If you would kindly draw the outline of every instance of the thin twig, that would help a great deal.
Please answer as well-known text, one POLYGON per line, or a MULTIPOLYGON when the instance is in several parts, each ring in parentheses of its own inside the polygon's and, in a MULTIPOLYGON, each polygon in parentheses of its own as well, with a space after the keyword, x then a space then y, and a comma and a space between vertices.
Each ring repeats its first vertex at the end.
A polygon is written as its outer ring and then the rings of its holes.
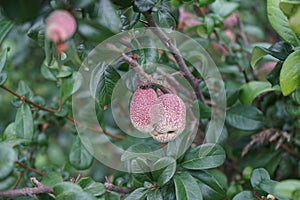
POLYGON ((299 160, 300 160, 300 156, 299 153, 298 153, 283 143, 282 144, 281 142, 280 147, 286 151, 288 153, 299 160))
POLYGON ((36 194, 51 193, 53 193, 53 189, 50 187, 46 186, 41 183, 34 177, 32 177, 31 180, 35 187, 33 188, 28 188, 30 187, 19 189, 15 189, 3 191, 0 191, 0 197, 7 197, 12 198, 10 197, 25 196, 32 196, 36 194))
POLYGON ((27 165, 18 161, 14 162, 21 167, 28 170, 33 172, 41 176, 45 176, 45 173, 42 172, 27 165))
POLYGON ((142 82, 143 86, 154 86, 161 90, 164 93, 172 93, 172 91, 168 88, 158 83, 153 80, 152 76, 151 76, 144 72, 143 68, 140 66, 138 62, 130 57, 124 53, 122 53, 122 57, 124 61, 128 63, 128 64, 132 66, 136 73, 139 77, 139 78, 142 82))
POLYGON ((197 98, 205 103, 205 99, 200 89, 199 80, 194 77, 187 66, 181 54, 176 46, 175 46, 173 41, 169 38, 167 36, 157 25, 154 20, 153 15, 152 17, 151 12, 147 11, 149 12, 144 12, 143 14, 148 22, 150 27, 155 27, 151 29, 152 32, 158 36, 158 37, 173 55, 177 62, 181 71, 183 72, 185 77, 189 82, 195 91, 197 98))
MULTIPOLYGON (((54 113, 59 112, 62 108, 61 102, 59 108, 60 109, 56 110, 44 107, 38 104, 27 99, 23 96, 8 88, 2 85, 0 87, 1 88, 13 95, 20 99, 22 102, 27 103, 39 109, 53 114, 54 113)), ((100 129, 89 127, 88 128, 88 129, 95 132, 104 134, 115 139, 122 140, 125 138, 122 136, 117 135, 105 132, 104 130, 100 128, 100 129)), ((71 116, 66 116, 65 118, 70 121, 76 125, 81 126, 81 124, 73 119, 71 116)))
POLYGON ((111 191, 115 192, 119 194, 127 194, 131 192, 132 192, 132 190, 128 188, 124 188, 114 185, 109 181, 108 177, 105 177, 106 180, 104 184, 106 189, 106 191, 111 192, 111 191))

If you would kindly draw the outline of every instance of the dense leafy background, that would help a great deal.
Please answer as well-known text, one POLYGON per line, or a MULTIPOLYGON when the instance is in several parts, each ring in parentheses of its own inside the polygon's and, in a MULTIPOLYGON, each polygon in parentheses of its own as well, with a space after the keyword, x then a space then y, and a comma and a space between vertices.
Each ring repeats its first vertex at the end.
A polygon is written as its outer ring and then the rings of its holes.
MULTIPOLYGON (((33 187, 29 177, 36 177, 45 185, 53 188, 53 194, 43 194, 32 197, 15 197, 14 199, 115 199, 121 197, 125 199, 210 199, 262 199, 271 194, 278 199, 300 199, 300 169, 299 164, 300 150, 300 70, 299 31, 294 18, 300 20, 299 15, 300 2, 284 0, 254 0, 250 1, 230 0, 125 0, 121 1, 113 0, 75 0, 65 1, 61 0, 43 1, 39 0, 15 1, 3 0, 0 4, 0 105, 0 190, 33 187), (170 155, 161 158, 155 162, 147 173, 129 173, 119 172, 105 166, 93 158, 80 141, 74 125, 68 116, 72 116, 71 96, 79 85, 75 80, 80 80, 77 70, 90 51, 101 42, 121 31, 147 26, 143 13, 150 11, 158 24, 162 27, 177 29, 195 39, 211 54, 221 73, 226 87, 227 103, 227 115, 222 137, 218 145, 202 144, 200 136, 183 156, 176 160, 170 155), (55 45, 45 38, 45 20, 52 10, 65 9, 72 12, 78 24, 77 30, 74 36, 66 41, 68 46, 64 59, 57 55, 55 45), (122 192, 106 190, 104 183, 110 183, 122 188, 122 192), (40 109, 36 104, 48 109, 40 109), (82 177, 75 181, 79 173, 82 177)), ((127 63, 121 61, 101 73, 101 79, 97 87, 97 113, 104 130, 116 130, 109 105, 113 89, 121 74, 131 69, 127 63)), ((169 54, 150 49, 144 49, 131 52, 140 55, 137 61, 142 64, 161 62, 178 70, 169 54)), ((128 159, 145 150, 145 146, 156 148, 158 144, 141 139, 134 139, 117 130, 115 136, 128 137, 124 142, 111 138, 112 141, 129 148, 133 154, 126 155, 128 159)), ((194 102, 193 106, 199 106, 203 133, 210 121, 211 107, 203 102, 194 102)), ((143 159, 136 159, 136 172, 148 166, 143 159)), ((200 84, 205 98, 209 99, 208 90, 203 82, 200 84)), ((143 69, 149 74, 157 69, 152 66, 143 69)), ((194 70, 193 75, 197 78, 202 79, 194 70)))

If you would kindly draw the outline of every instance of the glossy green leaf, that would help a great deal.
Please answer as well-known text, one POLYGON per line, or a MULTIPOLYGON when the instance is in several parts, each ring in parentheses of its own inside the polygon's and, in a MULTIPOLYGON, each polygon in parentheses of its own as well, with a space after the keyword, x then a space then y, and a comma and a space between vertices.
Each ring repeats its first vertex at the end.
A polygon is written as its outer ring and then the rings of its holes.
POLYGON ((31 140, 33 135, 34 129, 34 125, 32 113, 29 105, 25 103, 23 104, 22 104, 20 108, 18 108, 16 115, 15 122, 15 126, 16 134, 18 138, 27 139, 31 140))
POLYGON ((251 191, 244 191, 239 193, 235 196, 234 196, 233 200, 247 200, 245 199, 250 200, 257 200, 257 199, 251 191))
POLYGON ((297 90, 293 92, 292 96, 293 100, 294 101, 298 104, 300 104, 300 88, 297 88, 297 90))
POLYGON ((63 182, 55 184, 54 188, 53 186, 54 194, 57 196, 61 194, 64 194, 74 192, 81 192, 83 191, 81 187, 78 185, 74 183, 70 182, 63 182))
POLYGON ((273 85, 271 86, 279 85, 279 82, 280 72, 282 68, 283 62, 281 61, 279 61, 275 66, 273 70, 268 74, 266 78, 267 78, 267 80, 273 85))
POLYGON ((209 170, 210 171, 204 171, 200 170, 198 171, 190 171, 190 174, 195 178, 196 178, 198 184, 200 188, 202 193, 203 199, 208 199, 221 200, 225 198, 226 194, 227 180, 225 175, 221 173, 217 173, 213 171, 209 170))
POLYGON ((300 6, 300 2, 298 1, 285 0, 281 0, 279 4, 280 9, 281 9, 286 16, 289 17, 295 14, 298 9, 300 6))
POLYGON ((65 66, 64 65, 60 67, 58 73, 57 72, 56 78, 64 78, 69 76, 72 75, 73 71, 73 69, 71 67, 65 66))
POLYGON ((18 86, 17 90, 16 91, 19 95, 23 96, 27 99, 31 99, 33 95, 33 92, 32 91, 26 83, 22 80, 20 80, 18 86))
POLYGON ((45 186, 53 187, 57 184, 63 182, 63 179, 61 173, 57 172, 49 172, 43 177, 42 182, 42 184, 47 185, 45 186))
POLYGON ((7 58, 7 49, 6 49, 2 50, 2 51, 0 55, 0 74, 5 66, 7 58))
POLYGON ((7 78, 7 73, 0 73, 0 85, 2 85, 6 82, 7 78))
POLYGON ((7 190, 11 188, 15 185, 17 181, 19 176, 17 170, 14 171, 8 176, 3 179, 0 180, 0 191, 3 190, 7 190))
POLYGON ((134 10, 138 12, 144 12, 148 11, 154 7, 157 2, 157 0, 135 0, 133 6, 134 10))
POLYGON ((211 6, 212 10, 216 13, 225 18, 232 14, 237 8, 238 8, 239 4, 235 2, 231 2, 224 0, 216 0, 211 6))
POLYGON ((254 47, 252 51, 251 66, 254 68, 256 68, 257 64, 258 61, 266 55, 270 55, 282 61, 286 59, 287 56, 294 51, 293 46, 289 43, 284 41, 281 41, 277 42, 268 48, 257 46, 254 47))
POLYGON ((162 155, 160 154, 158 154, 157 150, 159 150, 159 146, 151 144, 144 145, 146 144, 142 143, 138 143, 140 144, 135 144, 131 146, 123 153, 121 157, 121 161, 127 161, 125 160, 135 159, 139 157, 144 158, 142 157, 149 159, 149 160, 153 160, 155 161, 162 157, 162 155))
POLYGON ((132 28, 136 23, 138 23, 139 20, 141 15, 140 13, 134 12, 132 7, 130 7, 130 8, 122 10, 122 13, 120 17, 122 24, 122 28, 120 29, 124 30, 128 30, 132 28))
POLYGON ((102 183, 96 182, 91 178, 89 177, 84 177, 80 179, 77 184, 81 186, 84 191, 90 194, 91 194, 96 197, 101 195, 105 193, 106 189, 104 185, 102 183))
POLYGON ((81 85, 83 80, 82 75, 78 72, 74 72, 72 75, 72 76, 65 78, 62 80, 61 89, 61 97, 62 103, 66 103, 64 102, 74 93, 78 90, 81 85))
POLYGON ((56 197, 57 200, 97 200, 97 198, 96 198, 90 194, 86 192, 72 191, 73 192, 64 193, 66 194, 61 194, 56 197))
POLYGON ((280 196, 290 198, 288 199, 293 199, 293 194, 300 191, 300 181, 295 179, 288 179, 290 180, 285 180, 278 183, 276 185, 274 189, 275 193, 280 196))
MULTIPOLYGON (((267 171, 263 168, 259 168, 252 171, 250 182, 251 180, 251 184, 255 190, 259 191, 263 191, 270 194, 274 194, 274 188, 277 184, 278 182, 271 180, 269 175, 267 171)), ((281 196, 275 195, 275 197, 279 200, 286 200, 286 198, 282 198, 281 196)))
POLYGON ((257 130, 261 128, 264 124, 264 118, 261 111, 254 107, 246 105, 238 105, 228 110, 226 117, 226 123, 235 128, 242 130, 249 130, 249 131, 253 130, 257 130))
POLYGON ((78 20, 78 32, 85 38, 91 42, 94 42, 99 43, 110 37, 114 35, 114 32, 113 32, 104 26, 100 24, 97 22, 89 20, 78 20))
POLYGON ((155 162, 152 167, 152 175, 155 180, 157 180, 157 184, 160 186, 162 186, 168 182, 174 176, 176 169, 176 161, 174 158, 170 157, 163 157, 155 162))
POLYGON ((281 90, 284 96, 286 96, 293 92, 300 84, 300 51, 296 51, 288 56, 286 60, 284 61, 280 74, 280 82, 281 90))
POLYGON ((85 147, 82 143, 80 138, 78 135, 72 145, 69 156, 69 160, 72 166, 78 170, 83 170, 88 168, 92 165, 93 161, 93 157, 90 153, 85 147))
POLYGON ((267 14, 269 21, 271 25, 274 29, 280 36, 281 38, 295 46, 299 45, 298 44, 297 38, 295 34, 291 29, 289 25, 287 17, 284 14, 281 10, 279 6, 280 0, 267 0, 267 14))
POLYGON ((17 160, 17 156, 14 150, 11 145, 0 143, 0 180, 5 178, 12 172, 14 168, 15 162, 17 160))
POLYGON ((183 161, 181 164, 181 166, 187 169, 193 169, 197 170, 202 169, 208 169, 217 167, 221 165, 222 165, 225 160, 226 157, 225 152, 221 146, 216 144, 203 144, 191 150, 184 156, 183 161))
POLYGON ((129 194, 124 200, 144 200, 145 198, 146 192, 147 194, 147 189, 143 187, 139 188, 138 188, 129 194))
POLYGON ((97 87, 95 96, 98 101, 99 107, 103 108, 108 105, 111 101, 111 97, 116 84, 120 78, 120 76, 118 72, 111 66, 104 63, 101 63, 100 65, 95 68, 93 72, 95 75, 96 79, 96 83, 97 87))
POLYGON ((198 0, 198 3, 200 7, 206 6, 214 2, 216 0, 198 0))
POLYGON ((1 17, 0 20, 0 43, 1 45, 3 41, 5 37, 6 37, 13 27, 13 23, 9 20, 7 18, 1 17))
POLYGON ((174 176, 175 189, 176 193, 176 199, 181 200, 181 199, 190 200, 202 200, 202 196, 201 191, 196 181, 189 173, 185 172, 184 173, 177 175, 174 176))
POLYGON ((280 88, 278 87, 272 87, 271 83, 267 82, 255 81, 251 81, 241 86, 239 94, 239 98, 242 103, 249 105, 251 105, 254 99, 261 94, 266 92, 275 91, 280 91, 280 88))
POLYGON ((147 194, 147 200, 163 200, 163 197, 161 191, 158 189, 154 189, 156 190, 153 190, 148 193, 147 194))
POLYGON ((101 0, 100 3, 98 11, 98 19, 100 23, 101 24, 108 28, 112 31, 117 33, 118 32, 119 32, 121 26, 121 22, 116 10, 112 5, 111 1, 109 0, 101 0))

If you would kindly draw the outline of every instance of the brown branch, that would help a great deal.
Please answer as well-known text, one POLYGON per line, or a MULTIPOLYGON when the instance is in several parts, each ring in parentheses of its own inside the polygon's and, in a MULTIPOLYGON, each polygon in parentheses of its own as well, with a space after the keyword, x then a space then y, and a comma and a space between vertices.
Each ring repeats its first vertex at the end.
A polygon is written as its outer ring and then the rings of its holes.
POLYGON ((143 14, 148 22, 150 27, 154 27, 151 31, 158 36, 158 37, 173 55, 177 62, 181 71, 183 72, 185 77, 191 85, 193 88, 195 92, 198 99, 204 102, 205 102, 205 99, 200 89, 199 80, 194 77, 188 68, 180 52, 171 39, 167 37, 167 35, 159 28, 155 22, 153 17, 149 11, 148 12, 144 12, 143 14))
MULTIPOLYGON (((44 107, 36 103, 26 99, 25 97, 6 87, 2 85, 0 85, 0 89, 1 88, 13 95, 20 99, 22 102, 27 103, 41 110, 51 113, 55 113, 61 111, 62 107, 61 102, 58 110, 54 110, 49 108, 44 107)), ((123 140, 124 138, 125 137, 121 136, 105 132, 104 130, 100 128, 100 129, 93 128, 89 127, 88 129, 95 132, 100 133, 102 133, 108 136, 119 140, 123 140)), ((70 121, 76 125, 81 126, 79 122, 75 121, 71 116, 66 116, 65 118, 70 121)))
POLYGON ((292 156, 298 159, 299 161, 300 159, 300 155, 295 151, 283 143, 282 144, 281 142, 280 147, 283 149, 292 156))
POLYGON ((133 67, 133 68, 139 77, 139 78, 142 82, 144 86, 151 86, 151 85, 156 87, 160 89, 163 93, 172 93, 172 91, 166 87, 160 84, 155 82, 151 76, 144 72, 143 68, 141 67, 137 61, 133 59, 129 56, 124 53, 122 53, 121 57, 122 55, 123 60, 133 67))
POLYGON ((26 99, 25 97, 20 95, 14 91, 8 88, 3 85, 0 86, 0 87, 10 93, 18 98, 22 101, 32 105, 37 108, 44 111, 51 113, 54 113, 59 111, 60 110, 55 110, 48 108, 42 106, 36 103, 26 99))
POLYGON ((27 165, 18 161, 16 161, 16 164, 23 168, 33 172, 41 176, 45 176, 45 173, 42 172, 27 165))
POLYGON ((105 177, 106 181, 105 181, 104 185, 106 189, 106 191, 111 192, 111 191, 115 192, 119 194, 127 194, 131 192, 132 192, 132 190, 128 188, 124 188, 117 186, 113 185, 109 180, 108 177, 105 177))
POLYGON ((0 197, 7 197, 12 198, 10 197, 25 196, 32 196, 36 194, 51 193, 53 193, 53 189, 50 187, 46 186, 41 183, 34 177, 32 177, 31 180, 35 187, 33 188, 28 188, 30 187, 19 189, 15 189, 3 191, 0 191, 0 197))

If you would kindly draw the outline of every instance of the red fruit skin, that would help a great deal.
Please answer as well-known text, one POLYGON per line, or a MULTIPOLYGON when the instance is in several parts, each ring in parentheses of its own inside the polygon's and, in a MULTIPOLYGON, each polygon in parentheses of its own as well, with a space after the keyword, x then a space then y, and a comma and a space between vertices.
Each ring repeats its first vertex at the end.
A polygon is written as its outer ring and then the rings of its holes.
POLYGON ((77 26, 74 18, 68 11, 62 10, 56 10, 50 14, 46 21, 46 37, 51 40, 57 43, 61 42, 72 36, 75 32, 77 26))
POLYGON ((168 142, 175 139, 179 135, 184 131, 186 123, 186 108, 184 103, 181 98, 174 94, 164 94, 159 97, 156 105, 152 107, 150 112, 154 130, 151 133, 152 137, 156 140, 160 142, 168 142))
POLYGON ((142 132, 150 133, 153 129, 151 119, 150 112, 150 108, 157 103, 157 96, 156 92, 152 89, 139 89, 134 92, 131 102, 130 107, 130 119, 132 123, 135 128, 142 132))

